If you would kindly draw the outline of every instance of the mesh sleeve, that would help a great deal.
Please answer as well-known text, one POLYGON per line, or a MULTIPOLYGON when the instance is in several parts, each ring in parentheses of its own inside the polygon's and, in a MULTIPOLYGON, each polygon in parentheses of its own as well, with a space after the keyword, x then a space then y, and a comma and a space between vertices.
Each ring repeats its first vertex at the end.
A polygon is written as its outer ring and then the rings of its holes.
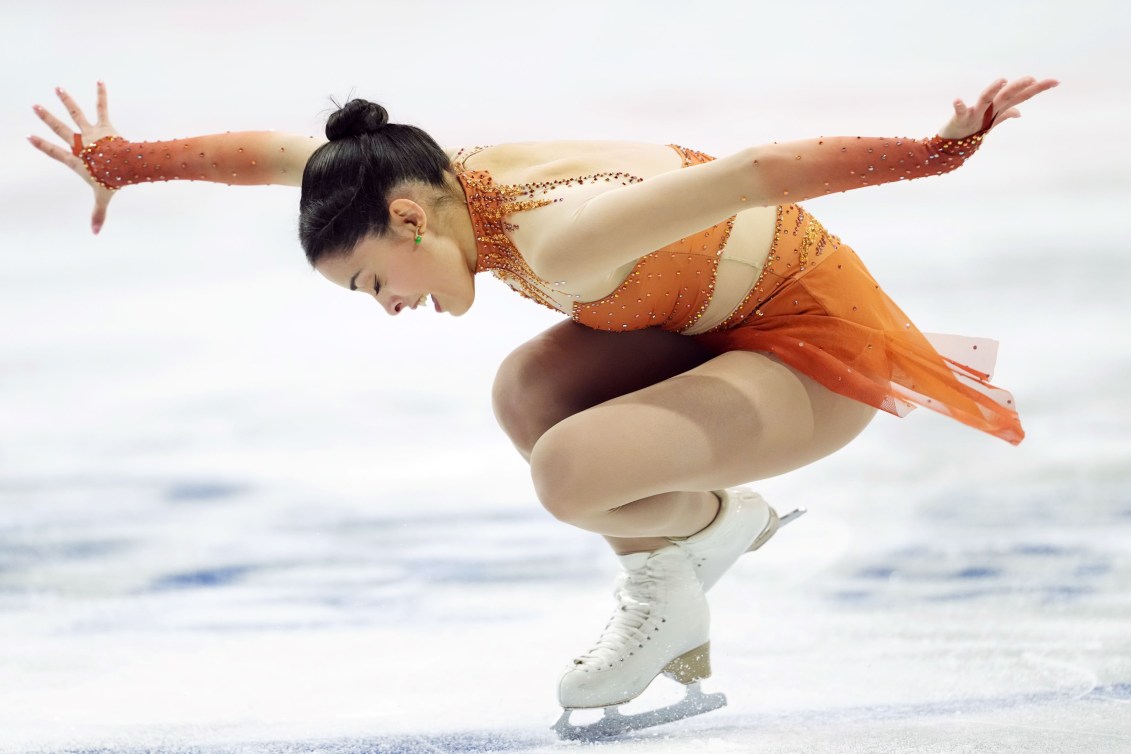
POLYGON ((158 142, 133 142, 114 136, 106 137, 81 149, 80 157, 96 182, 112 191, 136 183, 176 180, 196 180, 237 185, 298 184, 307 157, 317 144, 312 137, 300 137, 263 131, 259 132, 234 132, 158 142))
POLYGON ((938 136, 923 140, 903 138, 865 137, 825 137, 798 142, 762 146, 754 163, 762 193, 785 202, 793 202, 863 187, 947 173, 961 166, 981 144, 984 131, 961 139, 948 139, 938 136))

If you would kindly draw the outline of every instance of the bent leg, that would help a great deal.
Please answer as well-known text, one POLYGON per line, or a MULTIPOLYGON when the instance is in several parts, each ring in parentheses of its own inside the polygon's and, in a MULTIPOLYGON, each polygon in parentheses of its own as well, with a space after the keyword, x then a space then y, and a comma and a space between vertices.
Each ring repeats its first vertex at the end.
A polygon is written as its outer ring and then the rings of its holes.
POLYGON ((567 417, 616 397, 650 386, 700 365, 711 356, 690 338, 656 329, 650 329, 621 333, 600 332, 568 321, 555 325, 516 349, 500 365, 494 384, 492 399, 496 419, 522 456, 528 460, 535 443, 547 430, 567 417))
POLYGON ((729 352, 661 382, 612 399, 562 419, 539 437, 530 455, 533 479, 540 499, 553 515, 576 526, 614 537, 667 537, 691 535, 709 523, 705 492, 774 476, 804 466, 838 449, 862 431, 875 413, 874 409, 834 393, 799 372, 757 352, 729 352))
MULTIPOLYGON (((691 338, 655 329, 619 333, 601 332, 568 321, 557 324, 516 349, 500 365, 493 388, 493 406, 497 421, 523 457, 528 460, 535 445, 546 431, 568 417, 609 400, 655 384, 703 364, 711 355, 691 338)), ((605 537, 618 554, 653 550, 668 543, 662 539, 605 537)), ((716 500, 701 500, 708 522, 717 510, 716 500)))

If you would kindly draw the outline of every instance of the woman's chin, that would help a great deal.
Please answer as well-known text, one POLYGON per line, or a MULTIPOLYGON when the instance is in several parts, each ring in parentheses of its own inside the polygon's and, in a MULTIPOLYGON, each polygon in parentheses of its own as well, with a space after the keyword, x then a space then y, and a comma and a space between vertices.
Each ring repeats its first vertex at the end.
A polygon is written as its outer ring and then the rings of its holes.
POLYGON ((464 315, 472 306, 474 302, 474 290, 472 290, 469 296, 461 300, 451 300, 437 301, 433 295, 432 299, 435 310, 439 313, 447 314, 454 317, 458 317, 464 315))

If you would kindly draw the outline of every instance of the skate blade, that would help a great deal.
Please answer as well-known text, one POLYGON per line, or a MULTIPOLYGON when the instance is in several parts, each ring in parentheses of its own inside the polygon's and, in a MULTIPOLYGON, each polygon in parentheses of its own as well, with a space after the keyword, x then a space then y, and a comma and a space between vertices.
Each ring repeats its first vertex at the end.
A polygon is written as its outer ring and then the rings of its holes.
POLYGON ((784 515, 779 517, 779 528, 786 525, 799 518, 807 512, 807 508, 798 508, 784 515))
POLYGON ((726 706, 727 702, 725 694, 719 693, 704 694, 697 682, 688 685, 685 697, 678 703, 653 710, 629 715, 621 714, 617 706, 606 707, 602 718, 594 723, 578 726, 571 724, 569 720, 572 709, 565 709, 559 719, 552 727, 562 740, 572 740, 589 741, 618 736, 631 731, 649 728, 696 716, 726 706))
POLYGON ((781 528, 799 518, 807 512, 807 508, 798 508, 780 517, 771 506, 770 521, 766 528, 747 549, 746 552, 752 552, 758 549, 768 542, 777 532, 781 528))

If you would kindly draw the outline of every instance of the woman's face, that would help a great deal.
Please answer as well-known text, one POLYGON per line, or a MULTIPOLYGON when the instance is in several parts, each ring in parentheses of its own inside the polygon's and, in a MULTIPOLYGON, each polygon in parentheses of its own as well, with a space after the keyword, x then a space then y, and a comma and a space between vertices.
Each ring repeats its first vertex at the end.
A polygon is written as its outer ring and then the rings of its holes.
POLYGON ((358 243, 349 254, 335 256, 319 262, 315 268, 331 282, 352 291, 359 291, 373 297, 391 316, 426 305, 437 312, 460 316, 469 309, 474 299, 473 276, 463 255, 453 240, 424 231, 420 244, 415 243, 416 226, 394 224, 384 236, 368 236, 358 243))

